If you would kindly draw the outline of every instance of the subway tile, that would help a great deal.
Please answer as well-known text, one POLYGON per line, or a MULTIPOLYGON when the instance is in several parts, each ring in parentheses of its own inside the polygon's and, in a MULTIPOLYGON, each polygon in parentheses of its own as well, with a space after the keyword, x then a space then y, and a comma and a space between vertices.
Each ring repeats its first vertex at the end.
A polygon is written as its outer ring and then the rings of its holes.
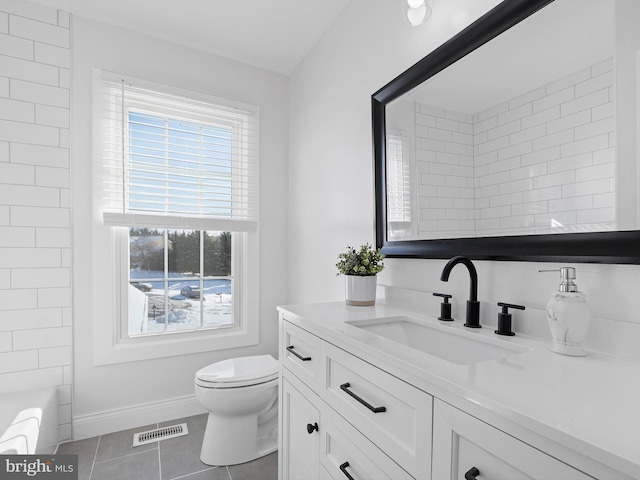
POLYGON ((524 129, 510 135, 510 143, 513 145, 529 141, 538 138, 545 136, 547 134, 546 129, 546 125, 542 124, 524 129))
POLYGON ((442 197, 444 197, 459 198, 461 194, 461 188, 457 187, 438 186, 437 189, 437 196, 442 197))
POLYGON ((587 80, 591 77, 591 68, 586 68, 568 76, 562 78, 554 82, 547 85, 546 90, 547 95, 549 95, 559 91, 564 90, 580 82, 587 80))
POLYGON ((4 374, 0 376, 0 392, 21 391, 33 389, 35 384, 39 388, 56 387, 63 383, 63 367, 51 367, 4 374))
POLYGON ((54 187, 69 188, 70 178, 70 169, 62 168, 39 166, 35 170, 35 180, 37 186, 48 187, 54 187))
POLYGON ((541 188, 535 188, 529 191, 523 192, 523 202, 526 203, 534 202, 553 199, 562 197, 562 186, 556 186, 541 188))
POLYGON ((436 155, 436 162, 438 163, 442 163, 451 165, 455 165, 459 163, 459 155, 451 153, 443 152, 437 152, 436 155))
POLYGON ((588 209, 592 208, 593 204, 593 199, 591 195, 584 195, 580 196, 551 200, 548 202, 549 212, 567 211, 574 210, 581 210, 588 209))
POLYGON ((0 269, 0 289, 9 289, 11 285, 10 284, 10 269, 0 269))
POLYGON ((537 176, 546 175, 548 172, 548 163, 540 163, 513 169, 510 173, 511 177, 511 180, 518 180, 526 178, 532 178, 537 176))
POLYGON ((498 159, 501 160, 509 158, 516 156, 524 155, 528 154, 532 152, 532 141, 525 141, 527 142, 520 143, 502 148, 498 150, 498 159))
POLYGON ((580 97, 588 94, 593 93, 599 90, 608 88, 612 86, 614 82, 613 71, 608 71, 584 81, 576 84, 575 89, 576 97, 580 97))
POLYGON ((471 123, 467 123, 461 122, 459 125, 459 133, 465 135, 469 135, 473 136, 474 134, 473 124, 471 123))
POLYGON ((455 127, 459 127, 459 123, 462 122, 468 123, 470 120, 470 116, 464 113, 454 111, 450 110, 445 110, 444 114, 444 118, 449 120, 453 120, 457 122, 455 127))
POLYGON ((446 142, 452 142, 452 132, 448 130, 437 128, 429 128, 427 138, 433 140, 440 140, 446 142))
POLYGON ((591 109, 592 121, 595 121, 614 116, 615 114, 615 102, 611 101, 604 104, 595 107, 591 109))
POLYGON ((422 209, 421 208, 420 215, 421 220, 433 220, 444 219, 446 214, 446 209, 432 208, 422 209))
POLYGON ((560 132, 554 133, 541 138, 533 139, 533 150, 535 151, 547 149, 552 147, 566 144, 572 142, 574 139, 574 134, 573 130, 565 130, 560 132))
POLYGON ((611 192, 610 193, 606 193, 593 195, 593 207, 596 208, 615 207, 615 193, 611 192))
MULTIPOLYGON (((35 229, 30 227, 22 227, 0 226, 0 248, 17 247, 23 248, 28 247, 35 247, 35 229)), ((4 268, 8 266, 3 264, 4 268)))
MULTIPOLYGON (((38 349, 38 364, 39 368, 43 368, 56 366, 71 365, 71 346, 60 346, 62 347, 42 348, 38 349)), ((66 423, 65 421, 60 423, 66 423)))
POLYGON ((71 385, 61 385, 57 387, 58 401, 60 405, 69 404, 72 402, 71 385))
POLYGON ((444 151, 448 153, 452 153, 460 155, 473 155, 473 146, 460 144, 456 143, 448 142, 445 145, 445 149, 444 151))
POLYGON ((10 162, 9 161, 10 157, 9 152, 9 142, 0 141, 0 163, 10 162))
POLYGON ((533 102, 533 101, 543 97, 546 95, 546 88, 543 86, 517 97, 513 99, 508 102, 509 109, 514 109, 519 107, 525 104, 533 102))
POLYGON ((577 183, 567 184, 562 186, 563 197, 569 197, 607 193, 610 191, 610 183, 608 179, 601 179, 599 180, 594 180, 577 183))
POLYGON ((451 176, 447 176, 445 180, 445 186, 454 187, 473 188, 473 178, 467 177, 451 176))
POLYGON ((64 168, 69 168, 69 150, 66 148, 60 148, 56 146, 47 146, 22 143, 12 143, 10 149, 10 157, 12 163, 17 163, 64 168))
POLYGON ((522 203, 522 192, 516 192, 514 193, 501 194, 490 197, 489 202, 490 207, 495 207, 522 203))
POLYGON ((68 208, 49 208, 22 206, 11 206, 11 225, 17 226, 52 227, 69 227, 69 215, 70 213, 68 208))
POLYGON ((475 190, 475 198, 480 199, 493 196, 499 194, 498 186, 499 182, 497 182, 489 185, 477 187, 475 190))
POLYGON ((435 127, 436 125, 436 121, 435 117, 431 115, 426 115, 421 113, 417 113, 419 114, 416 114, 416 125, 418 126, 431 127, 435 127))
POLYGON ((615 117, 610 117, 595 121, 594 121, 576 128, 575 131, 575 139, 580 140, 615 131, 615 117))
POLYGON ((62 307, 61 309, 62 313, 62 317, 63 325, 66 326, 71 326, 72 324, 72 308, 70 307, 62 307))
POLYGON ((70 51, 68 48, 64 48, 40 42, 35 42, 35 61, 41 63, 57 66, 57 67, 70 68, 70 51))
POLYGON ((437 198, 430 198, 429 201, 429 208, 445 209, 449 209, 453 208, 453 203, 454 199, 452 198, 439 198, 435 197, 437 198))
POLYGON ((475 224, 476 228, 478 231, 498 229, 500 226, 499 221, 501 220, 498 218, 484 218, 480 219, 476 219, 475 224))
POLYGON ((577 214, 577 222, 581 224, 602 223, 615 222, 616 218, 615 212, 615 208, 596 208, 589 210, 579 211, 577 214))
POLYGON ((0 248, 0 263, 6 268, 26 268, 49 267, 54 268, 60 266, 60 250, 56 248, 35 248, 23 247, 21 248, 0 248))
POLYGON ((59 133, 57 128, 46 126, 4 120, 0 119, 0 141, 4 141, 24 143, 35 143, 39 145, 56 146, 59 144, 59 133))
POLYGON ((488 173, 491 174, 514 169, 520 167, 520 157, 507 158, 507 159, 494 162, 488 165, 488 173))
MULTIPOLYGON (((71 230, 67 228, 35 228, 35 246, 40 247, 49 247, 53 248, 58 247, 62 248, 71 246, 71 230)), ((1 246, 1 239, 0 244, 1 246)))
POLYGON ((505 125, 521 119, 530 115, 533 113, 532 103, 527 103, 522 105, 515 108, 511 108, 506 112, 498 115, 498 125, 505 125))
POLYGON ((452 142, 457 143, 465 145, 474 145, 474 139, 472 134, 457 132, 452 132, 452 142))
POLYGON ((0 33, 4 34, 8 34, 8 13, 4 12, 0 12, 0 33))
POLYGON ((498 160, 498 152, 495 150, 489 152, 475 156, 475 167, 485 165, 498 160))
MULTIPOLYGON (((23 17, 17 16, 12 16, 10 20, 9 29, 9 33, 15 36, 29 39, 61 47, 69 48, 69 42, 70 34, 68 29, 49 24, 23 17)), ((57 12, 55 22, 57 25, 57 12)))
POLYGON ((473 138, 474 136, 474 146, 478 147, 477 146, 487 141, 488 141, 488 130, 478 133, 474 133, 473 138))
POLYGON ((8 98, 9 96, 9 79, 6 77, 0 77, 0 97, 8 98))
POLYGON ((508 136, 513 133, 521 130, 520 120, 515 120, 508 123, 503 123, 491 129, 487 130, 487 137, 489 141, 494 140, 498 138, 508 136))
POLYGON ((609 89, 602 89, 575 99, 571 101, 566 102, 561 105, 561 115, 564 116, 583 110, 589 109, 609 102, 609 89))
POLYGON ((557 105, 538 112, 522 119, 521 120, 521 124, 523 129, 546 123, 556 119, 560 118, 560 107, 561 106, 557 105))
POLYGON ((417 138, 418 148, 426 150, 437 151, 445 152, 445 142, 438 140, 434 140, 423 138, 417 138))
POLYGON ((515 215, 508 217, 500 218, 500 228, 503 229, 519 228, 532 227, 535 225, 535 215, 515 215))
POLYGON ((58 87, 58 70, 54 67, 50 67, 55 69, 55 81, 50 85, 46 85, 27 81, 11 79, 10 84, 11 94, 11 98, 32 102, 39 104, 60 107, 69 108, 70 103, 69 98, 69 90, 67 89, 58 87))
POLYGON ((499 218, 506 217, 511 215, 511 206, 500 206, 498 207, 494 207, 484 208, 480 210, 480 219, 493 218, 499 218))
POLYGON ((59 10, 57 11, 58 15, 58 26, 65 28, 70 28, 70 13, 65 11, 59 10))
POLYGON ((554 228, 558 228, 564 226, 571 225, 575 225, 577 220, 577 216, 576 212, 556 212, 552 213, 535 214, 535 226, 544 226, 554 228))
POLYGON ((572 85, 571 87, 560 90, 553 93, 537 100, 533 102, 533 112, 536 113, 550 108, 555 106, 560 105, 573 100, 574 98, 574 89, 572 85))
POLYGON ((0 62, 0 76, 11 78, 10 79, 11 90, 13 91, 13 84, 18 81, 37 82, 41 84, 54 85, 58 85, 58 71, 57 67, 41 64, 28 60, 6 56, 3 56, 0 62))
POLYGON ((564 130, 571 129, 591 122, 591 110, 583 110, 570 115, 564 116, 556 120, 550 121, 547 124, 547 133, 550 134, 560 132, 564 130))
POLYGON ((474 124, 474 134, 476 135, 489 130, 489 129, 494 128, 498 125, 496 116, 492 116, 474 124))
POLYGON ((29 2, 25 2, 24 0, 3 0, 2 6, 2 10, 10 14, 26 17, 43 22, 51 24, 57 24, 57 13, 55 9, 44 7, 41 5, 29 2))
POLYGON ((592 158, 593 154, 590 152, 564 157, 557 160, 549 161, 548 166, 549 173, 553 173, 591 166, 593 162, 592 158))
POLYGON ((437 186, 433 185, 426 185, 422 184, 418 186, 418 196, 421 197, 428 197, 437 196, 437 186))
POLYGON ((453 170, 453 166, 448 164, 440 163, 431 163, 429 166, 429 173, 439 175, 451 175, 453 170))
POLYGON ((26 350, 52 347, 67 346, 71 345, 71 327, 55 327, 53 328, 43 328, 35 330, 22 330, 13 332, 13 345, 14 351, 26 350))
POLYGON ((475 201, 474 199, 462 198, 455 198, 454 197, 453 202, 452 208, 457 208, 474 209, 475 207, 475 201))
POLYGON ((0 290, 0 311, 17 310, 30 309, 38 307, 37 296, 37 289, 21 289, 19 290, 0 290))
POLYGON ((483 154, 491 151, 495 151, 509 146, 509 141, 508 137, 501 137, 496 139, 488 141, 478 146, 478 153, 482 155, 483 154))
POLYGON ((10 208, 11 207, 7 206, 0 205, 0 226, 3 225, 9 225, 10 223, 10 208))
POLYGON ((49 288, 70 287, 70 268, 13 268, 11 276, 12 288, 49 288))
POLYGON ((576 169, 576 181, 579 182, 602 179, 613 178, 615 177, 615 163, 607 163, 599 165, 576 169))
POLYGON ((438 220, 438 230, 441 231, 457 231, 461 229, 461 225, 460 220, 455 220, 445 219, 443 220, 438 220))
POLYGON ((36 105, 35 112, 35 123, 42 125, 46 125, 64 128, 69 128, 69 114, 70 112, 68 108, 54 107, 46 105, 36 105))
POLYGON ((67 424, 71 423, 72 418, 71 417, 71 405, 69 404, 67 405, 59 405, 58 408, 58 423, 61 424, 67 424))
POLYGON ((462 165, 453 165, 452 168, 452 174, 456 176, 460 176, 469 178, 473 178, 474 176, 474 171, 473 167, 470 167, 462 165))
POLYGON ((581 153, 590 152, 607 148, 609 147, 609 137, 606 133, 598 136, 579 140, 561 145, 561 153, 562 157, 576 155, 581 153))
POLYGON ((436 117, 436 128, 453 132, 459 132, 459 122, 457 121, 439 117, 436 117))
MULTIPOLYGON (((438 231, 438 225, 437 220, 419 220, 418 224, 418 228, 420 232, 424 233, 425 236, 429 236, 433 232, 438 231)), ((420 238, 423 238, 422 234, 420 238)))
POLYGON ((69 89, 70 87, 70 70, 66 68, 59 68, 59 78, 58 85, 59 87, 69 89))
MULTIPOLYGON (((10 332, 0 332, 0 352, 8 352, 12 350, 12 333, 10 332)), ((0 391, 2 391, 2 387, 0 385, 0 391)), ((0 377, 0 380, 2 380, 2 377, 0 377)))
POLYGON ((446 175, 433 174, 421 175, 422 180, 421 183, 423 185, 429 186, 446 185, 446 175))
POLYGON ((548 212, 548 201, 536 201, 532 202, 521 203, 516 205, 512 205, 512 215, 515 216, 532 215, 544 213, 548 212))
MULTIPOLYGON (((8 35, 0 28, 0 56, 4 55, 4 56, 20 58, 25 60, 32 61, 34 58, 34 46, 33 41, 8 35)), ((2 16, 0 16, 0 23, 2 23, 2 16)), ((4 19, 6 20, 6 15, 4 19)))
POLYGON ((517 192, 522 192, 533 189, 534 179, 526 178, 527 179, 516 180, 512 180, 508 182, 499 185, 499 190, 500 194, 507 194, 517 192))
POLYGON ((61 267, 71 268, 72 264, 71 255, 71 249, 69 248, 62 248, 60 249, 61 255, 61 267))
POLYGON ((15 351, 3 353, 0 353, 0 374, 36 369, 38 368, 38 350, 27 350, 25 351, 15 351))
POLYGON ((575 182, 575 171, 571 170, 569 171, 559 172, 541 176, 535 177, 533 180, 535 189, 540 189, 555 186, 560 186, 569 184, 575 182))
POLYGON ((59 190, 56 188, 35 186, 23 185, 3 185, 0 189, 0 203, 3 204, 25 206, 59 207, 59 190))
POLYGON ((504 102, 504 103, 497 105, 477 114, 478 123, 481 123, 486 120, 492 117, 495 117, 497 123, 497 116, 508 111, 509 107, 508 102, 504 102))
POLYGON ((16 311, 0 311, 0 331, 24 330, 45 328, 52 327, 58 327, 63 325, 62 312, 60 308, 42 308, 38 309, 24 309, 16 311))
POLYGON ((33 166, 10 163, 0 163, 0 184, 29 185, 35 185, 35 170, 33 166))
POLYGON ((613 58, 606 60, 591 67, 591 73, 594 77, 602 74, 606 72, 613 71, 614 66, 613 65, 613 58))
POLYGON ((69 307, 71 304, 71 288, 41 288, 37 290, 38 304, 39 308, 64 307, 69 307))

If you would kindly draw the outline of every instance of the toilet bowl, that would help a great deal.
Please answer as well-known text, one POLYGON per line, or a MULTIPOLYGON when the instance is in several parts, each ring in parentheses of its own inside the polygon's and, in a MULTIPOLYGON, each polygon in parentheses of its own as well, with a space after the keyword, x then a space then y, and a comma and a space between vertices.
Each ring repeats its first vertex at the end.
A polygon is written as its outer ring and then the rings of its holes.
POLYGON ((277 450, 278 404, 278 363, 270 354, 229 359, 209 365, 196 372, 195 379, 196 398, 209 412, 200 458, 203 463, 210 465, 230 465, 247 462, 271 453, 277 450))

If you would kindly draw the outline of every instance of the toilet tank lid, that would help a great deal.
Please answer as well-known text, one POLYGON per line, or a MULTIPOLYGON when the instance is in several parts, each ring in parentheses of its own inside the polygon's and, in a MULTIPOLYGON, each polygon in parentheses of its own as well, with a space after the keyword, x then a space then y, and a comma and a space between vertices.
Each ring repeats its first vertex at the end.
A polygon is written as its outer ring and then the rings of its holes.
POLYGON ((278 374, 279 364, 271 355, 260 355, 256 356, 238 357, 214 363, 201 369, 196 372, 196 378, 208 382, 220 383, 243 382, 250 380, 258 380, 273 376, 278 374))

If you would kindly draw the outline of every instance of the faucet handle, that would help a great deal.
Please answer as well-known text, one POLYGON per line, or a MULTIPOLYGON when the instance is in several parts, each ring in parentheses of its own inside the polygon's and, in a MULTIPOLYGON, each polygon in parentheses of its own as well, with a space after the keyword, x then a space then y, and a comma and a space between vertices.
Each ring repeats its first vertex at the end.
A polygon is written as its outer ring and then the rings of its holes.
POLYGON ((498 329, 494 332, 499 335, 512 336, 516 334, 511 330, 512 321, 512 315, 508 311, 509 308, 513 308, 521 310, 525 310, 525 306, 501 302, 499 302, 496 304, 502 308, 502 312, 498 312, 498 329))
POLYGON ((443 301, 441 304, 441 313, 439 318, 438 316, 438 320, 445 321, 451 321, 455 320, 451 316, 451 304, 447 301, 453 296, 449 294, 437 293, 433 293, 433 296, 442 297, 443 301))

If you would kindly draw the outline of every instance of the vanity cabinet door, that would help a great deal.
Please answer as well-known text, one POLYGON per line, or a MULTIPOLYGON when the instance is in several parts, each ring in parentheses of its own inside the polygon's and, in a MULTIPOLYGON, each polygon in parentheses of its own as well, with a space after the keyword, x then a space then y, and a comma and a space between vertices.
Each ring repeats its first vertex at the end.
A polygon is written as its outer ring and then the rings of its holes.
POLYGON ((514 480, 532 479, 549 480, 585 480, 593 478, 468 414, 437 399, 434 401, 433 438, 433 480, 460 480, 469 479, 514 480))
POLYGON ((280 463, 281 480, 306 480, 318 478, 320 474, 319 451, 319 436, 318 432, 320 420, 320 414, 317 408, 286 379, 282 377, 281 398, 281 440, 282 444, 280 463))

